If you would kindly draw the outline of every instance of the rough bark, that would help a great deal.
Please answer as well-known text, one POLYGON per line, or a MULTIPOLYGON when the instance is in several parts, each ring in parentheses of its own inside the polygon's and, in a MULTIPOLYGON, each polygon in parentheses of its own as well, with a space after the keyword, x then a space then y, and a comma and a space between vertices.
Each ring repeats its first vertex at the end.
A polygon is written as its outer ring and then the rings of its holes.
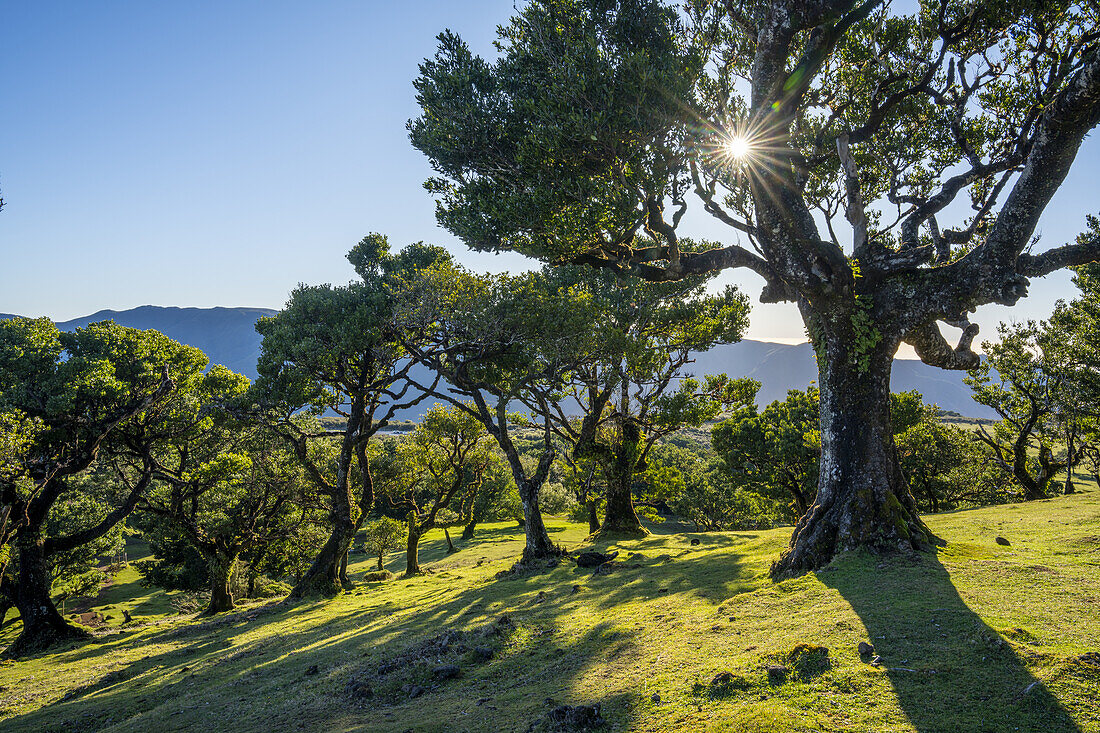
POLYGON ((333 596, 341 592, 343 588, 340 575, 340 564, 353 540, 355 531, 354 524, 347 515, 337 517, 333 511, 334 526, 328 538, 306 572, 299 580, 291 592, 290 597, 301 598, 318 595, 325 596, 333 596))
POLYGON ((598 532, 600 528, 600 522, 598 516, 596 501, 590 498, 586 503, 588 516, 588 521, 590 536, 598 532))
POLYGON ((633 478, 633 468, 617 456, 615 470, 609 478, 607 490, 607 499, 604 520, 598 530, 598 535, 633 535, 644 536, 650 533, 641 525, 634 506, 632 494, 633 478))
POLYGON ((891 364, 896 343, 885 343, 857 354, 845 340, 836 339, 817 343, 818 353, 822 451, 817 499, 797 523, 788 549, 772 567, 773 576, 780 577, 820 568, 830 562, 838 553, 859 547, 878 552, 908 552, 927 548, 933 537, 922 521, 904 478, 893 439, 889 410, 889 391, 891 364))
POLYGON ((520 484, 519 492, 524 514, 525 545, 521 561, 525 563, 533 560, 551 558, 565 553, 562 549, 553 544, 549 537, 544 523, 539 504, 539 490, 543 482, 536 478, 520 484))
POLYGON ((458 551, 454 545, 449 535, 449 532, 447 528, 444 528, 444 533, 448 548, 446 553, 450 554, 454 553, 458 551))
POLYGON ((471 515, 464 527, 461 537, 464 540, 471 540, 474 538, 475 530, 478 520, 476 516, 471 515))
POLYGON ((408 519, 408 531, 405 575, 408 576, 418 575, 422 572, 418 562, 418 548, 421 537, 421 531, 417 521, 415 513, 411 512, 408 519))
POLYGON ((22 624, 21 633, 5 652, 5 656, 14 658, 36 653, 61 642, 85 640, 90 637, 90 632, 67 623, 57 610, 50 597, 51 577, 49 565, 43 549, 41 535, 34 533, 26 532, 17 537, 15 544, 19 552, 19 567, 18 576, 14 583, 5 583, 5 593, 19 611, 22 624))
POLYGON ((204 614, 211 615, 232 610, 235 606, 235 602, 230 585, 237 560, 236 556, 228 557, 215 555, 208 560, 208 565, 211 578, 211 600, 204 614))

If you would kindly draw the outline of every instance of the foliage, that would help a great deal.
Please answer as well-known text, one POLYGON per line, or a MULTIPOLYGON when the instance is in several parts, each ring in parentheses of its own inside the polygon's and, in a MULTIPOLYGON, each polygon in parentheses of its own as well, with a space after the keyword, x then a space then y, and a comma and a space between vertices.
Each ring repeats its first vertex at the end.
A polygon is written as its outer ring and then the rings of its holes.
POLYGON ((383 561, 385 554, 399 547, 406 538, 406 528, 399 522, 391 518, 383 516, 366 524, 361 534, 362 540, 362 550, 378 560, 378 570, 384 570, 383 561))
POLYGON ((990 433, 980 427, 977 435, 992 451, 995 458, 1018 484, 1025 499, 1045 499, 1054 476, 1067 467, 1066 456, 1056 455, 1058 436, 1056 413, 1060 395, 1064 395, 1064 376, 1058 365, 1060 335, 1050 331, 1045 324, 1028 321, 1016 324, 1002 324, 999 329, 999 343, 982 343, 989 357, 965 379, 974 391, 974 400, 993 409, 1003 418, 990 433))

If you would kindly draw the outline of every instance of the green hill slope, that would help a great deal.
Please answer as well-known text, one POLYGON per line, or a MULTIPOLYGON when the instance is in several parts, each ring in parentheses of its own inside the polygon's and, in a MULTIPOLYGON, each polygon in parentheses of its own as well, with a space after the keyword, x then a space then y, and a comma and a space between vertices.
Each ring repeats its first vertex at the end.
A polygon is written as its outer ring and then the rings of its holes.
MULTIPOLYGON (((365 584, 329 602, 256 605, 215 621, 163 616, 167 604, 139 588, 135 616, 148 627, 104 636, 95 643, 0 667, 0 729, 9 731, 156 730, 520 731, 549 729, 546 716, 558 704, 600 703, 606 730, 696 731, 1100 731, 1100 491, 1075 496, 929 517, 929 524, 948 544, 937 554, 914 559, 849 556, 816 574, 774 584, 767 577, 768 566, 789 537, 789 530, 700 534, 663 524, 648 539, 618 543, 618 564, 605 576, 566 563, 536 575, 495 577, 520 553, 521 537, 514 525, 489 525, 474 542, 447 557, 435 535, 421 554, 435 572, 420 578, 365 584), (800 644, 828 647, 827 664, 811 650, 799 660, 789 655, 800 644), (860 641, 873 643, 879 664, 856 652, 860 641)), ((580 525, 551 522, 555 539, 573 549, 585 541, 580 525)), ((119 604, 129 580, 121 575, 110 595, 119 604)), ((362 559, 354 568, 357 577, 370 564, 362 559)), ((389 569, 399 570, 401 557, 393 555, 389 569)))

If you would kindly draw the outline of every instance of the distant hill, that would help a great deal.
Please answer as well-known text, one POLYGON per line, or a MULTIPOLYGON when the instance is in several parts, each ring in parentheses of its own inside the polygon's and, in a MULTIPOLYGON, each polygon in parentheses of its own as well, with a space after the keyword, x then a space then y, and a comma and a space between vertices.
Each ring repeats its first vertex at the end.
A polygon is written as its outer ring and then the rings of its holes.
MULTIPOLYGON (((273 315, 276 311, 262 308, 196 308, 164 307, 147 305, 123 311, 103 310, 84 317, 56 323, 63 330, 70 330, 104 320, 112 320, 120 325, 142 329, 154 329, 178 341, 201 349, 209 358, 212 364, 221 364, 239 373, 255 378, 261 338, 253 326, 260 317, 273 315)), ((0 319, 12 317, 0 314, 0 319)))
MULTIPOLYGON (((254 329, 254 323, 259 317, 273 315, 276 311, 259 308, 191 308, 143 306, 125 311, 104 310, 84 317, 57 323, 65 331, 102 320, 113 320, 121 325, 144 329, 155 329, 179 341, 202 349, 213 363, 222 364, 251 378, 255 377, 261 339, 254 329)), ((817 377, 812 348, 808 343, 793 345, 747 340, 735 344, 720 346, 698 355, 691 371, 696 374, 725 373, 731 376, 749 376, 762 382, 758 402, 763 405, 784 397, 789 389, 804 388, 817 377)), ((892 384, 894 391, 918 390, 927 401, 968 417, 996 418, 991 410, 973 401, 970 389, 961 381, 965 373, 941 370, 914 360, 899 359, 894 362, 892 384)), ((432 404, 426 401, 415 408, 402 411, 400 419, 416 419, 432 404)), ((0 319, 11 317, 0 313, 0 319)))
MULTIPOLYGON (((731 376, 747 376, 759 380, 762 385, 757 402, 762 406, 778 399, 784 399, 788 390, 794 388, 803 388, 817 379, 817 370, 811 345, 807 343, 792 345, 746 340, 738 343, 716 347, 698 355, 692 369, 695 374, 710 374, 725 373, 731 376)), ((990 408, 973 401, 971 389, 963 382, 964 372, 942 370, 913 359, 896 359, 893 365, 891 387, 894 392, 918 390, 927 402, 934 403, 944 410, 957 412, 968 417, 998 419, 997 415, 990 408)))

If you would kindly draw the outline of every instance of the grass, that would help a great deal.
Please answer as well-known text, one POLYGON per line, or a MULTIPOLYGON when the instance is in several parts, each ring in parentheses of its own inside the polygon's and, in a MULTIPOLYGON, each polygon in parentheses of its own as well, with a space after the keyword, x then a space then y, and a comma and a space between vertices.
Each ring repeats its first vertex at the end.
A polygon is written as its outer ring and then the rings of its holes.
MULTIPOLYGON (((599 576, 566 563, 536 574, 496 576, 520 554, 523 536, 514 524, 487 525, 455 555, 445 555, 441 533, 430 534, 420 558, 431 575, 364 584, 329 601, 256 604, 212 621, 168 615, 148 593, 133 608, 150 610, 147 627, 104 635, 95 641, 0 667, 0 731, 149 730, 526 731, 556 704, 601 703, 608 730, 685 731, 1100 731, 1100 669, 1080 657, 1100 650, 1100 493, 1094 488, 1070 497, 930 516, 927 522, 948 544, 937 553, 910 559, 851 554, 820 572, 775 584, 767 569, 788 539, 790 530, 696 534, 666 523, 646 539, 598 544, 621 552, 612 573, 599 576), (883 662, 875 667, 856 652, 859 641, 870 641, 883 662), (770 681, 766 666, 791 665, 786 681, 770 681), (436 669, 455 664, 457 677, 444 679, 436 669), (813 664, 796 668, 809 649, 813 664)), ((553 538, 573 549, 585 544, 583 526, 551 520, 553 538)), ((118 607, 131 584, 120 577, 109 600, 118 607)), ((372 567, 372 559, 361 556, 350 569, 356 579, 372 567)), ((403 568, 401 555, 393 554, 386 567, 397 573, 403 568)))

